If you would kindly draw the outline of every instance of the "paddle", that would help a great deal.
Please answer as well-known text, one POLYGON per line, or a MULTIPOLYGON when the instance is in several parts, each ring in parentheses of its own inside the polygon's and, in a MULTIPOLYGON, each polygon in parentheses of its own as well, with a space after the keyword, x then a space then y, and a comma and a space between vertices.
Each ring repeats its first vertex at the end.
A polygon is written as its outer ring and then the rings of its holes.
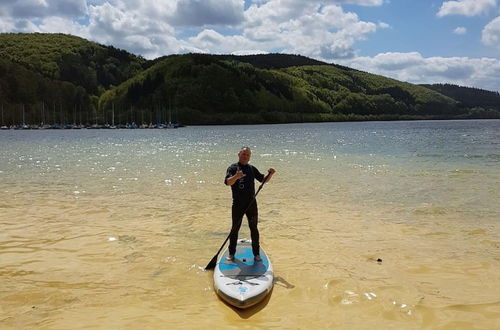
MULTIPOLYGON (((230 237, 230 232, 229 234, 215 255, 208 264, 205 268, 205 270, 211 270, 215 268, 217 261, 218 256, 221 251, 230 237)), ((248 209, 252 204, 255 201, 256 197, 266 182, 270 174, 271 173, 268 173, 263 180, 253 198, 243 213, 244 215, 248 209)))

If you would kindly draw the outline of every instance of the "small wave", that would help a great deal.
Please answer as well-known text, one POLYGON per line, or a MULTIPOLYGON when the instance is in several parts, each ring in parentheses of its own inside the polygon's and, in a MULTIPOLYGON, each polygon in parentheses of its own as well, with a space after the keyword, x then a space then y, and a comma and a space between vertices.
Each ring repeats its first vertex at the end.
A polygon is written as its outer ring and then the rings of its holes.
POLYGON ((457 169, 450 171, 448 176, 451 177, 456 177, 464 175, 477 174, 477 171, 473 170, 465 169, 457 169))
POLYGON ((445 236, 449 234, 445 232, 427 232, 429 233, 425 233, 424 236, 445 236))
POLYGON ((486 233, 487 232, 483 229, 477 229, 473 230, 466 231, 464 232, 468 234, 469 235, 485 235, 486 233))
POLYGON ((426 154, 419 153, 415 154, 416 157, 420 157, 435 158, 442 158, 447 156, 440 154, 426 154))
POLYGON ((481 244, 487 245, 491 247, 498 248, 500 248, 500 241, 488 240, 483 240, 482 239, 481 244))
POLYGON ((475 154, 471 155, 469 154, 465 154, 464 157, 470 159, 484 159, 482 158, 489 159, 500 160, 500 154, 491 154, 479 155, 475 154))
POLYGON ((447 212, 445 208, 439 207, 431 207, 429 208, 417 209, 413 211, 414 214, 419 215, 442 215, 447 214, 447 212))

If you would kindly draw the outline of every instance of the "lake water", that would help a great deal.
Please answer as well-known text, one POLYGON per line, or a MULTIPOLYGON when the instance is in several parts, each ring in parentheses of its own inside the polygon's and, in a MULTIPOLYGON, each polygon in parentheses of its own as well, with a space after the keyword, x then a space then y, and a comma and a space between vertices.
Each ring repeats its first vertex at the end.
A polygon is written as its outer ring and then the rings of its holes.
MULTIPOLYGON (((482 121, 435 121, 340 123, 245 126, 190 127, 174 130, 78 130, 0 131, 0 329, 34 328, 39 329, 279 328, 402 329, 438 328, 447 329, 495 329, 500 322, 500 120, 482 121), (230 307, 217 298, 212 285, 212 272, 202 271, 227 236, 230 226, 231 190, 222 183, 227 165, 237 160, 237 152, 242 145, 253 148, 252 163, 263 172, 273 166, 278 172, 259 194, 261 242, 274 264, 276 280, 273 292, 265 302, 244 312, 230 307)), ((245 221, 239 237, 250 237, 245 221)))

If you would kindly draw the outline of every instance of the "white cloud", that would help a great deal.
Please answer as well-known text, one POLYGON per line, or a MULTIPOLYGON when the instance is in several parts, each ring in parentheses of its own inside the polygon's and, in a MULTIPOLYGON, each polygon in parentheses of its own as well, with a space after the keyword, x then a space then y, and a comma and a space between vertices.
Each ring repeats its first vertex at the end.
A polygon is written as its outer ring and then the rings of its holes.
POLYGON ((62 30, 65 33, 70 34, 84 38, 88 39, 90 36, 87 26, 81 25, 70 19, 65 18, 61 17, 49 17, 42 20, 42 23, 37 26, 37 32, 52 33, 60 33, 62 30))
POLYGON ((235 55, 254 55, 262 54, 266 54, 270 53, 265 51, 259 50, 246 50, 242 51, 236 51, 230 54, 235 55))
POLYGON ((18 33, 26 33, 41 32, 38 26, 34 24, 31 20, 25 19, 12 19, 8 17, 4 19, 0 19, 0 33, 9 33, 13 32, 18 33))
POLYGON ((205 53, 232 53, 236 51, 245 52, 250 49, 257 49, 259 44, 251 41, 244 37, 239 35, 229 36, 225 36, 211 29, 205 29, 195 36, 188 39, 187 42, 194 47, 205 53))
POLYGON ((466 86, 477 87, 489 90, 499 91, 500 81, 500 60, 492 58, 444 57, 435 57, 423 58, 419 52, 412 52, 410 53, 387 53, 379 54, 373 57, 358 57, 350 60, 336 61, 336 63, 349 66, 360 70, 394 78, 398 80, 414 83, 448 83, 466 86))
POLYGON ((206 29, 201 32, 195 37, 190 38, 189 41, 200 46, 207 49, 214 47, 218 47, 223 44, 225 39, 228 38, 212 29, 206 29))
POLYGON ((375 32, 379 29, 389 27, 384 23, 362 22, 354 12, 344 12, 340 6, 332 4, 323 6, 319 1, 310 1, 306 3, 298 0, 271 0, 261 5, 252 5, 245 13, 246 20, 243 26, 243 36, 254 42, 267 43, 272 48, 264 48, 268 51, 279 51, 293 53, 298 53, 308 56, 325 59, 348 58, 355 56, 354 46, 357 41, 363 40, 370 34, 375 32))
POLYGON ((0 33, 5 33, 14 31, 15 21, 9 18, 3 18, 1 19, 0 20, 0 33))
POLYGON ((87 7, 87 0, 74 0, 70 1, 66 0, 10 0, 12 1, 2 0, 0 3, 0 13, 3 16, 10 16, 19 19, 24 19, 41 18, 51 16, 73 17, 80 18, 88 14, 87 7))
POLYGON ((389 28, 390 28, 390 25, 384 22, 379 22, 378 25, 378 27, 382 29, 389 28))
POLYGON ((245 21, 241 25, 242 32, 234 35, 223 35, 211 29, 205 29, 197 35, 187 40, 191 45, 195 45, 207 52, 222 53, 227 52, 247 53, 257 49, 261 52, 278 52, 297 53, 322 59, 349 58, 355 56, 354 44, 360 40, 365 39, 367 35, 387 26, 384 22, 379 24, 361 21, 355 13, 345 12, 340 6, 334 5, 321 6, 319 1, 310 1, 306 3, 298 0, 272 0, 265 2, 259 2, 259 5, 252 5, 245 13, 245 21))
POLYGON ((465 27, 458 27, 453 30, 454 35, 455 34, 460 35, 466 34, 467 30, 465 27))
MULTIPOLYGON (((330 0, 326 0, 325 3, 348 4, 363 6, 379 6, 383 4, 384 0, 330 0)), ((271 1, 273 0, 253 0, 249 1, 251 2, 258 5, 266 3, 271 1)), ((318 2, 320 1, 309 0, 306 0, 302 2, 318 2)), ((385 2, 389 2, 391 0, 385 0, 385 1, 385 2)))
POLYGON ((363 6, 379 6, 383 4, 383 0, 341 0, 335 1, 335 0, 331 2, 342 4, 343 3, 347 4, 351 4, 363 6))
POLYGON ((485 26, 482 32, 482 43, 488 46, 493 46, 500 47, 500 16, 494 19, 489 23, 485 26))
POLYGON ((105 44, 111 44, 149 58, 166 54, 199 51, 218 53, 228 53, 253 51, 298 53, 308 56, 323 59, 349 58, 356 55, 355 44, 380 29, 388 28, 388 24, 381 22, 372 22, 362 21, 354 12, 345 12, 339 4, 352 4, 366 6, 378 6, 383 4, 383 0, 253 0, 245 11, 245 0, 180 0, 158 1, 132 0, 15 0, 13 4, 6 0, 0 0, 0 30, 8 32, 58 32, 74 34, 105 44), (223 35, 218 27, 224 27, 223 35))
POLYGON ((409 53, 382 53, 377 55, 373 57, 372 64, 376 67, 388 71, 393 71, 397 70, 406 69, 417 66, 421 64, 423 60, 422 56, 417 52, 411 52, 409 53))
POLYGON ((200 26, 209 25, 236 25, 242 22, 244 9, 244 1, 240 0, 178 0, 175 10, 172 14, 171 18, 174 25, 200 26))
POLYGON ((184 41, 177 40, 175 36, 175 28, 160 20, 155 20, 141 13, 140 2, 135 10, 126 6, 122 7, 123 3, 114 6, 107 2, 101 5, 90 6, 89 11, 89 24, 88 28, 91 39, 104 44, 109 44, 139 54, 143 55, 148 58, 152 58, 170 53, 180 53, 199 50, 184 41))
POLYGON ((479 15, 487 12, 492 9, 496 7, 496 0, 459 0, 455 1, 444 1, 437 15, 439 17, 443 17, 449 15, 457 15, 470 16, 468 17, 479 15))

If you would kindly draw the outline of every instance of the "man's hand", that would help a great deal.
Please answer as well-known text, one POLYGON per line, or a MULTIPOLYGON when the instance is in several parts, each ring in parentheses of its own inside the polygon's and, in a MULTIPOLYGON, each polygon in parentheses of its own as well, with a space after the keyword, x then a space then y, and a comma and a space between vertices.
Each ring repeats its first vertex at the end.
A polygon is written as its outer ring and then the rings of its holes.
POLYGON ((271 178, 274 174, 276 172, 274 168, 269 168, 268 173, 268 174, 267 178, 265 182, 268 183, 266 182, 270 181, 271 178))
POLYGON ((239 179, 246 176, 246 174, 244 174, 242 170, 238 168, 238 169, 234 177, 235 177, 237 181, 239 179))
POLYGON ((232 186, 235 182, 242 178, 246 176, 246 174, 244 174, 242 170, 238 167, 236 172, 233 176, 229 177, 226 181, 226 185, 232 186))

